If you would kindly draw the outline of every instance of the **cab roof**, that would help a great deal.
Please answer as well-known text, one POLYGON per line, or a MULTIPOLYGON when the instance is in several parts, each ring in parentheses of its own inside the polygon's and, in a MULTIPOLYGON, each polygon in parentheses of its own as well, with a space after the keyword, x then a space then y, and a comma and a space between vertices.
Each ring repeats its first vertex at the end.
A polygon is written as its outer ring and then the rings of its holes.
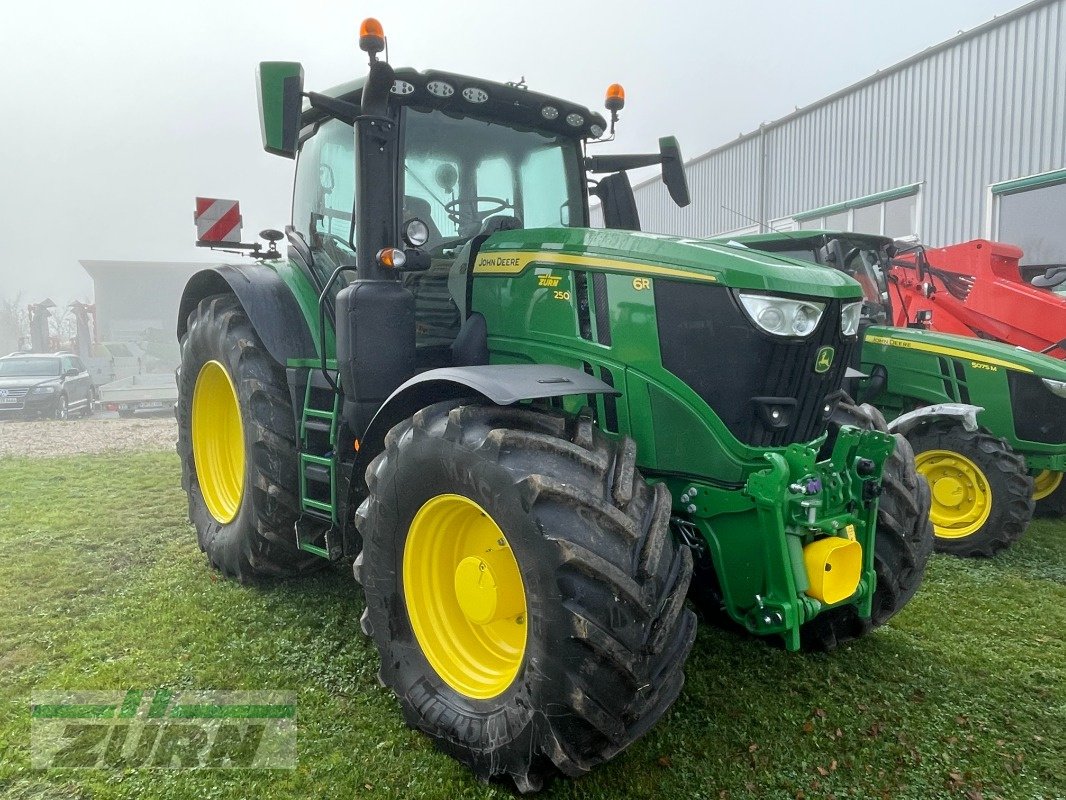
POLYGON ((786 243, 790 241, 801 242, 809 246, 813 241, 826 241, 836 238, 846 238, 852 240, 865 240, 878 247, 894 242, 893 238, 874 234, 870 234, 846 231, 838 231, 815 229, 816 230, 777 231, 766 233, 716 237, 717 241, 735 241, 741 243, 786 243))
MULTIPOLYGON (((391 96, 392 102, 427 110, 438 109, 444 112, 544 131, 579 139, 600 138, 607 126, 604 116, 582 105, 530 90, 522 84, 501 83, 439 70, 419 71, 408 66, 394 69, 395 79, 391 96)), ((358 106, 366 80, 365 76, 322 91, 323 95, 358 106)), ((312 108, 305 100, 302 116, 302 126, 314 124, 328 117, 324 111, 312 108)))

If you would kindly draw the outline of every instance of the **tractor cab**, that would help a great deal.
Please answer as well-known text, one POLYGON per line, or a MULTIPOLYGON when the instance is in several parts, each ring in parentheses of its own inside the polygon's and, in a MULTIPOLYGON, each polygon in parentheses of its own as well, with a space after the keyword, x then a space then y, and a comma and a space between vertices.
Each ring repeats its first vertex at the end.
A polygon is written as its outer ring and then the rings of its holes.
MULTIPOLYGON (((688 204, 688 192, 677 142, 670 137, 660 140, 659 154, 586 156, 586 147, 613 130, 625 97, 619 84, 610 86, 605 104, 611 121, 581 105, 530 90, 523 81, 500 83, 444 71, 395 68, 378 58, 380 40, 372 31, 360 40, 371 61, 368 76, 319 93, 303 91, 302 67, 290 62, 263 62, 258 70, 260 111, 265 150, 297 160, 291 224, 286 229, 290 259, 297 263, 320 296, 320 318, 366 318, 388 307, 384 326, 361 340, 375 343, 363 354, 345 351, 358 337, 340 335, 342 379, 348 362, 348 387, 367 384, 354 379, 357 373, 375 372, 391 392, 409 376, 435 368, 483 364, 488 360, 483 318, 469 312, 474 262, 483 244, 494 234, 533 229, 588 228, 590 191, 605 204, 608 227, 639 228, 626 170, 661 163, 664 181, 678 205, 688 204), (408 342, 407 326, 414 331, 413 348, 385 358, 381 342, 408 342), (348 290, 355 282, 371 280, 389 282, 348 290), (589 178, 591 174, 607 174, 601 182, 589 178), (363 303, 376 309, 357 312, 363 303)), ((360 430, 387 395, 383 388, 348 408, 352 429, 360 430)))
POLYGON ((338 277, 337 286, 348 284, 360 274, 389 270, 414 297, 417 368, 425 369, 453 364, 451 350, 466 316, 468 269, 481 244, 493 233, 526 228, 586 227, 588 220, 583 153, 584 139, 603 131, 604 119, 588 109, 529 91, 521 85, 498 84, 442 71, 394 70, 384 115, 366 124, 365 146, 351 124, 366 87, 362 81, 327 92, 328 104, 313 94, 302 114, 292 221, 287 236, 302 246, 310 273, 324 286, 336 269, 350 267, 338 277), (356 189, 359 175, 385 173, 385 180, 356 189), (384 248, 393 265, 386 267, 378 255, 384 248), (373 146, 379 134, 388 147, 373 146), (348 105, 354 107, 347 119, 343 111, 348 105))

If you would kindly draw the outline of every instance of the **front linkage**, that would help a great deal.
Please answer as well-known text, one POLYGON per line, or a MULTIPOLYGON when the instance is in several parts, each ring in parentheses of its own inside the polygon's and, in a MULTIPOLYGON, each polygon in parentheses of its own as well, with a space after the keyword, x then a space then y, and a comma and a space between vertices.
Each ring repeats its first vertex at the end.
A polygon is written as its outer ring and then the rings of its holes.
POLYGON ((768 468, 750 474, 741 492, 698 481, 665 479, 674 499, 675 529, 696 550, 697 558, 712 563, 717 591, 711 602, 718 602, 730 619, 757 635, 781 634, 789 651, 800 649, 802 625, 832 607, 855 605, 860 619, 869 619, 875 587, 874 543, 883 468, 896 443, 892 436, 878 431, 841 427, 828 459, 819 460, 817 447, 793 444, 780 453, 765 453, 768 468), (753 547, 753 536, 761 541, 753 547))

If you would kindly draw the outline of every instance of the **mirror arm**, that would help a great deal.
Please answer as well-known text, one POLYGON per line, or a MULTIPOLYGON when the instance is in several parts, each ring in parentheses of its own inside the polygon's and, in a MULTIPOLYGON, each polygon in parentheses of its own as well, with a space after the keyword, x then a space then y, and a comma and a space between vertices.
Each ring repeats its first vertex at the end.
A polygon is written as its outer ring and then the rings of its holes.
POLYGON ((304 95, 310 100, 312 108, 326 113, 333 118, 349 124, 354 124, 359 117, 361 112, 360 107, 351 103, 314 92, 309 92, 304 95))
POLYGON ((661 164, 663 159, 661 154, 634 154, 630 155, 609 155, 591 156, 585 158, 585 166, 587 171, 596 174, 612 173, 649 166, 661 164))

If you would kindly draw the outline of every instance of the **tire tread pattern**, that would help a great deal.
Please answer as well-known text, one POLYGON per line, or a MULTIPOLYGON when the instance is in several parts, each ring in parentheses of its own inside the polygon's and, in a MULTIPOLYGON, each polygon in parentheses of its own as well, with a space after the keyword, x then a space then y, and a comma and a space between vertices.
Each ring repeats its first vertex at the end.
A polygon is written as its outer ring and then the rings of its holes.
MULTIPOLYGON (((933 549, 933 530, 929 519, 930 493, 928 484, 916 471, 912 448, 903 436, 895 433, 896 447, 884 466, 875 537, 875 569, 877 582, 870 619, 861 619, 851 605, 825 611, 803 626, 802 639, 804 647, 828 651, 864 635, 885 623, 908 603, 921 584, 927 563, 933 549)), ((833 418, 834 423, 887 432, 887 425, 883 416, 876 408, 868 404, 857 405, 844 401, 839 404, 833 418)))
POLYGON ((365 544, 355 572, 367 591, 369 622, 382 656, 382 679, 395 690, 409 722, 427 732, 442 749, 469 765, 482 780, 509 775, 520 791, 535 791, 553 774, 580 775, 624 749, 653 725, 675 700, 683 684, 683 664, 695 637, 695 616, 684 604, 693 567, 690 551, 674 541, 669 529, 670 494, 663 486, 650 487, 635 468, 636 447, 627 437, 615 443, 587 420, 523 408, 442 404, 422 410, 393 428, 386 437, 386 448, 368 467, 366 477, 371 494, 357 516, 365 544), (494 468, 503 468, 554 559, 559 625, 549 632, 552 644, 537 671, 560 676, 540 705, 507 713, 509 719, 524 718, 526 730, 501 746, 473 746, 449 726, 455 721, 443 714, 443 706, 409 690, 391 655, 390 631, 402 609, 402 597, 388 596, 375 572, 375 561, 398 519, 390 498, 397 464, 427 436, 477 454, 494 468))
POLYGON ((196 528, 199 545, 213 568, 237 582, 249 583, 266 578, 288 578, 321 569, 324 560, 296 548, 294 526, 298 513, 298 475, 297 432, 284 369, 270 358, 235 296, 224 294, 205 297, 188 317, 188 331, 181 344, 182 364, 177 373, 179 399, 174 411, 178 422, 177 450, 182 466, 182 486, 188 496, 190 520, 196 528), (200 367, 209 359, 223 362, 237 387, 245 433, 247 469, 242 507, 234 521, 222 526, 208 512, 197 480, 191 437, 192 397, 200 367))
POLYGON ((982 430, 968 431, 955 421, 945 420, 935 422, 911 432, 908 438, 916 454, 931 449, 947 449, 966 456, 985 472, 992 486, 993 505, 990 516, 981 529, 968 536, 956 539, 936 536, 935 547, 938 552, 967 557, 990 557, 1014 544, 1024 533, 1034 514, 1033 481, 1027 470, 1024 459, 1002 440, 982 430))

